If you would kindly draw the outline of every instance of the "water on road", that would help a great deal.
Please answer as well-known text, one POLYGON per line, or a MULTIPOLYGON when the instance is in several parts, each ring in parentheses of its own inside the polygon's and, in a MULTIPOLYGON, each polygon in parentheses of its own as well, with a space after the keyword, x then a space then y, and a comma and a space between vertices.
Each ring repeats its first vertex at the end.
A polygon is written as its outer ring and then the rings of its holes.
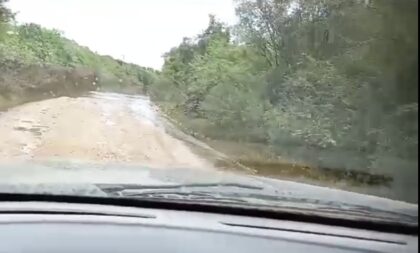
POLYGON ((102 93, 94 92, 88 96, 75 98, 63 97, 25 104, 8 110, 0 115, 0 162, 4 162, 20 160, 52 160, 57 159, 96 162, 116 162, 142 164, 146 166, 157 167, 186 167, 204 169, 212 167, 211 163, 194 153, 188 145, 168 133, 157 107, 151 103, 148 97, 137 95, 127 95, 112 93, 102 93))

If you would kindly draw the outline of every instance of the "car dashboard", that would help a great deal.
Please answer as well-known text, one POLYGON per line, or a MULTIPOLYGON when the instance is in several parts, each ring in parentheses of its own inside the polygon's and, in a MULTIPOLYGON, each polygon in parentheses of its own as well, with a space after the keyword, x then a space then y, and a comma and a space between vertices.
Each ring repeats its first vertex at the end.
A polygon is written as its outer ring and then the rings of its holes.
POLYGON ((93 204, 34 202, 0 202, 0 252, 16 253, 21 252, 45 253, 87 252, 91 253, 98 252, 181 252, 185 253, 210 252, 239 252, 243 253, 252 252, 309 252, 313 253, 344 252, 418 252, 417 235, 406 235, 310 223, 234 215, 134 207, 93 204))

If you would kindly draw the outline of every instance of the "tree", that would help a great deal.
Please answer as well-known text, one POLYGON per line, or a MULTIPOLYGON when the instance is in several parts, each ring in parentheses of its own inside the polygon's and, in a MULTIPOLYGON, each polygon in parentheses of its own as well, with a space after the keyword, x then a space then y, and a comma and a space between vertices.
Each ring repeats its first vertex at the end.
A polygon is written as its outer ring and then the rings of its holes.
POLYGON ((269 0, 260 0, 256 1, 248 0, 237 0, 236 14, 239 18, 239 25, 238 29, 243 40, 254 46, 259 50, 260 54, 264 56, 269 65, 275 67, 279 66, 283 62, 287 64, 287 59, 283 57, 282 53, 285 52, 285 35, 288 28, 289 19, 287 15, 287 9, 292 4, 290 0, 279 1, 269 0))
POLYGON ((7 0, 0 0, 0 23, 6 23, 13 19, 13 15, 10 9, 9 9, 4 5, 9 1, 7 0))
POLYGON ((197 72, 196 66, 194 66, 195 62, 200 58, 208 54, 209 48, 214 41, 218 41, 227 45, 230 40, 230 32, 228 27, 224 24, 218 21, 215 16, 209 14, 209 22, 207 28, 200 34, 199 34, 194 38, 184 38, 180 45, 171 49, 171 50, 163 56, 165 60, 162 72, 166 79, 172 80, 173 84, 184 99, 183 107, 186 113, 194 115, 197 115, 199 109, 199 105, 203 99, 204 94, 207 93, 208 86, 203 83, 197 86, 194 79, 197 72))
POLYGON ((9 9, 4 5, 9 1, 7 0, 0 0, 0 38, 1 40, 3 36, 4 38, 4 35, 6 24, 14 18, 14 16, 10 9, 9 9))
POLYGON ((200 54, 202 55, 206 53, 209 43, 213 40, 221 40, 227 42, 229 42, 231 37, 230 33, 230 29, 227 25, 222 23, 223 22, 218 21, 214 15, 209 15, 209 22, 207 28, 205 29, 203 33, 199 34, 197 37, 197 46, 200 54))
MULTIPOLYGON (((224 110, 217 111, 217 107, 221 107, 220 103, 224 103, 224 97, 219 97, 211 92, 217 87, 224 87, 222 88, 216 88, 219 90, 230 87, 236 87, 238 91, 248 90, 249 95, 257 90, 251 86, 260 87, 259 91, 263 90, 263 85, 259 86, 257 81, 259 77, 259 71, 254 64, 259 57, 250 49, 229 43, 223 39, 212 40, 208 47, 206 54, 195 58, 191 65, 193 71, 189 79, 188 94, 191 103, 190 108, 196 113, 201 113, 206 116, 213 115, 220 115, 227 112, 224 110), (202 112, 201 103, 209 99, 215 103, 213 108, 202 112)), ((237 113, 242 113, 237 110, 232 107, 231 109, 237 113)), ((232 123, 235 120, 231 119, 232 123)))

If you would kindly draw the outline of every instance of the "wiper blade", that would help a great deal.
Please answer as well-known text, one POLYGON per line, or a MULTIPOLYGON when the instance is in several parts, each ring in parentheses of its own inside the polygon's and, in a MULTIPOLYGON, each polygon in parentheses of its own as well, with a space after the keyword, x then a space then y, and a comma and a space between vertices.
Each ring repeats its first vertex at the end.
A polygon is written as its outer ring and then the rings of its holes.
POLYGON ((372 219, 376 218, 382 220, 397 220, 402 223, 418 224, 418 216, 404 213, 379 209, 366 206, 355 206, 348 205, 340 208, 334 207, 319 207, 318 210, 332 213, 336 212, 340 212, 351 215, 364 216, 372 219))
POLYGON ((216 195, 213 193, 193 191, 191 192, 179 192, 175 191, 171 192, 170 191, 158 192, 141 192, 139 193, 134 191, 132 192, 126 192, 122 195, 123 197, 136 198, 149 199, 182 200, 202 202, 210 203, 208 202, 219 203, 249 203, 248 201, 238 198, 228 197, 221 195, 216 195))
POLYGON ((303 204, 307 206, 306 208, 316 211, 333 214, 352 215, 350 216, 366 217, 372 219, 374 218, 382 220, 392 219, 412 224, 418 224, 418 218, 417 214, 412 214, 395 211, 385 210, 368 206, 352 204, 341 202, 307 198, 288 196, 279 196, 267 195, 255 193, 251 193, 246 197, 265 200, 269 203, 273 203, 282 204, 282 206, 291 206, 301 208, 303 204))
POLYGON ((260 187, 251 185, 235 183, 196 183, 192 184, 188 184, 154 185, 150 185, 128 184, 97 184, 95 185, 108 194, 128 190, 160 190, 181 189, 186 189, 191 190, 195 188, 220 188, 231 187, 252 190, 262 190, 264 187, 260 187))
POLYGON ((263 192, 264 188, 252 185, 233 183, 206 183, 204 184, 197 183, 193 184, 159 185, 111 184, 97 184, 98 187, 110 196, 129 198, 170 201, 179 201, 192 203, 215 204, 231 204, 244 205, 255 208, 272 209, 285 209, 298 212, 313 213, 320 213, 331 216, 339 216, 356 219, 372 219, 383 222, 390 221, 398 222, 408 224, 418 224, 418 216, 410 214, 376 208, 333 201, 299 197, 277 195, 272 193, 270 195, 263 192))
POLYGON ((231 190, 247 190, 244 192, 253 191, 259 191, 265 189, 262 187, 237 183, 195 183, 193 184, 159 185, 147 185, 125 184, 96 184, 100 189, 110 196, 157 200, 182 201, 207 203, 228 203, 233 204, 248 203, 250 202, 240 197, 243 195, 229 195, 224 192, 230 192, 227 188, 231 190))

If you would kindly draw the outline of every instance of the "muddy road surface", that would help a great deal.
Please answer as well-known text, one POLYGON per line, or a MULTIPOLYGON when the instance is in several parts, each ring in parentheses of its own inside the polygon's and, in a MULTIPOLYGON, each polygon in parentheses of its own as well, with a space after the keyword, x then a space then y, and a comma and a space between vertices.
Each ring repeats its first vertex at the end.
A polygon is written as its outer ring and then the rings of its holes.
POLYGON ((141 96, 133 96, 111 93, 92 93, 87 96, 75 98, 63 97, 25 104, 0 113, 0 162, 6 162, 20 160, 39 161, 59 159, 66 160, 73 160, 104 163, 115 162, 141 164, 146 166, 167 168, 176 167, 185 167, 201 169, 212 169, 212 163, 195 152, 183 141, 168 133, 168 129, 158 111, 157 107, 153 105, 147 97, 141 96))

